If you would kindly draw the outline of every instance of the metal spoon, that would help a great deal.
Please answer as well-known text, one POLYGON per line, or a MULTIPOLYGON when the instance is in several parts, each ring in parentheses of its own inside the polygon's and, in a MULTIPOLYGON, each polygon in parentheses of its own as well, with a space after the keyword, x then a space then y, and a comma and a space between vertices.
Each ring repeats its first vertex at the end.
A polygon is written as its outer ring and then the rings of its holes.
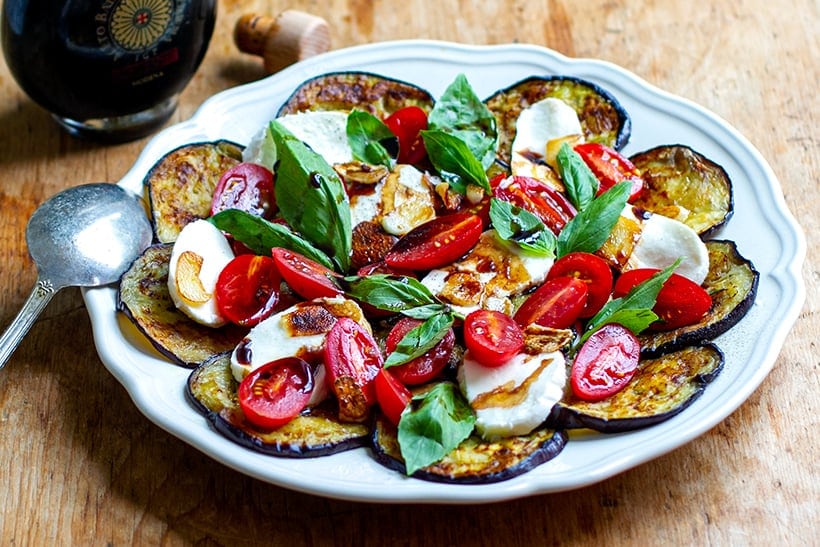
POLYGON ((117 185, 105 183, 95 183, 73 187, 55 195, 40 206, 29 220, 26 231, 26 239, 29 252, 37 267, 38 273, 37 283, 19 313, 0 338, 0 370, 4 366, 36 319, 57 291, 68 286, 97 286, 115 282, 140 253, 152 242, 151 227, 142 205, 134 195, 117 185))

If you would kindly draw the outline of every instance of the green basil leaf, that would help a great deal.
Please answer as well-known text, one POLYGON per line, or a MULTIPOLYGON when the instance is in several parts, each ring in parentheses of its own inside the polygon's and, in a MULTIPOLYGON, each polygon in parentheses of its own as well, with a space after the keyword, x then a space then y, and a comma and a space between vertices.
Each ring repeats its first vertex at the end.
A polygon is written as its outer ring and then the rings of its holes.
POLYGON ((556 157, 558 172, 563 182, 568 197, 579 212, 586 208, 595 197, 600 185, 599 181, 578 153, 573 150, 567 143, 563 143, 556 157))
POLYGON ((275 198, 281 214, 290 226, 316 247, 330 256, 337 270, 343 272, 349 269, 352 244, 352 233, 349 201, 343 184, 333 169, 321 156, 314 152, 274 119, 270 124, 270 131, 276 145, 278 161, 276 168, 275 198))
POLYGON ((421 134, 424 142, 428 157, 433 165, 437 169, 444 179, 448 181, 455 190, 464 193, 467 185, 472 184, 482 188, 490 195, 492 191, 484 168, 465 143, 455 136, 439 130, 423 130, 421 134))
POLYGON ((394 158, 382 142, 393 142, 395 150, 398 150, 397 138, 381 120, 370 113, 359 110, 353 110, 347 117, 346 133, 355 159, 373 165, 383 165, 389 169, 393 166, 394 158))
POLYGON ((454 317, 448 313, 434 314, 420 325, 409 331, 399 342, 393 352, 388 355, 384 363, 384 368, 401 365, 419 357, 434 347, 442 340, 454 323, 454 317))
POLYGON ((282 247, 301 254, 310 259, 332 269, 334 265, 330 258, 324 253, 317 249, 306 240, 293 232, 286 226, 270 222, 262 218, 244 211, 235 209, 228 209, 218 213, 208 220, 219 229, 230 234, 257 254, 269 256, 273 247, 282 247))
POLYGON ((526 210, 497 198, 491 198, 489 215, 493 226, 501 239, 515 244, 526 251, 537 256, 553 257, 557 240, 554 235, 537 216, 526 210))
POLYGON ((459 74, 441 95, 428 117, 428 124, 430 129, 443 131, 459 138, 479 161, 485 170, 495 161, 495 153, 497 138, 497 129, 495 117, 473 90, 464 74, 459 74))
POLYGON ((369 304, 379 309, 396 312, 400 312, 424 306, 438 304, 436 299, 425 285, 413 278, 409 277, 376 274, 362 277, 356 276, 350 276, 343 279, 344 291, 351 297, 369 304))
POLYGON ((664 284, 681 262, 680 258, 673 264, 632 288, 627 295, 610 301, 588 322, 586 331, 577 344, 579 346, 595 331, 605 324, 610 323, 620 323, 638 335, 659 317, 652 310, 656 302, 657 296, 664 284))
POLYGON ((561 257, 571 252, 578 251, 593 253, 599 249, 607 240, 621 213, 626 205, 631 189, 631 182, 625 181, 617 184, 601 195, 593 199, 587 207, 579 211, 577 215, 568 222, 559 234, 557 244, 557 256, 561 257))
MULTIPOLYGON (((453 313, 451 309, 445 304, 428 304, 404 310, 401 311, 402 315, 416 319, 422 320, 426 320, 435 315, 446 313, 453 313)), ((460 315, 454 313, 454 316, 460 315)))
POLYGON ((422 395, 413 398, 410 410, 405 410, 401 417, 398 428, 398 441, 405 464, 407 475, 411 475, 419 469, 439 461, 455 449, 472 433, 475 423, 475 416, 456 386, 449 382, 441 382, 422 395))

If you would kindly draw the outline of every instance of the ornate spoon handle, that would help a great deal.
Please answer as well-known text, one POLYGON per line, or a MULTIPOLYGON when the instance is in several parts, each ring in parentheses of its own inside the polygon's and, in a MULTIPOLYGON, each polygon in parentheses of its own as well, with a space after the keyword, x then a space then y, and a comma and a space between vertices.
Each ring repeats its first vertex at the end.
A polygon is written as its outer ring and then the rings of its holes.
POLYGON ((9 358, 16 349, 37 318, 60 287, 55 288, 49 280, 38 277, 37 282, 17 316, 6 329, 0 337, 0 370, 4 367, 9 358))

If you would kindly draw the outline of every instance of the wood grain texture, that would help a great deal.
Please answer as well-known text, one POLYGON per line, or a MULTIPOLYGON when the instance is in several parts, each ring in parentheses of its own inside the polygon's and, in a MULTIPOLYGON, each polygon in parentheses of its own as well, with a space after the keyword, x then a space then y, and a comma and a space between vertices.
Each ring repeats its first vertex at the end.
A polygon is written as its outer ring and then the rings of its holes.
MULTIPOLYGON (((816 545, 820 508, 817 427, 818 361, 820 254, 818 247, 818 107, 812 91, 820 80, 819 6, 815 0, 707 2, 637 0, 453 1, 422 2, 221 0, 215 37, 201 68, 185 92, 172 122, 187 119, 202 101, 215 92, 262 77, 261 61, 239 53, 231 42, 232 27, 241 14, 253 11, 275 14, 287 8, 304 9, 330 21, 333 47, 406 38, 428 38, 479 44, 525 42, 546 45, 570 56, 602 58, 623 66, 657 86, 701 104, 729 121, 762 152, 781 181, 786 201, 807 234, 810 249, 804 271, 809 297, 771 374, 745 404, 711 431, 680 449, 602 483, 575 491, 481 506, 376 505, 329 500, 274 487, 232 471, 159 429, 140 414, 118 382, 104 369, 94 350, 90 324, 78 289, 66 290, 56 297, 0 375, 0 544, 5 545, 352 545, 596 545, 619 544, 816 545)), ((0 70, 0 326, 8 324, 21 306, 36 276, 22 236, 29 215, 47 196, 82 182, 119 180, 147 141, 100 147, 61 134, 47 114, 24 96, 2 63, 0 70)))

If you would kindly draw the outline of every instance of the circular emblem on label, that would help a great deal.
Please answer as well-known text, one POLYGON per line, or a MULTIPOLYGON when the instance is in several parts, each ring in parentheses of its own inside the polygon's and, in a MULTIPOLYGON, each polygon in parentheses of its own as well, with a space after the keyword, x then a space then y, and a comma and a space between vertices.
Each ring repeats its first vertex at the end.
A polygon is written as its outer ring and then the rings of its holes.
POLYGON ((174 0, 121 0, 113 9, 110 21, 110 30, 112 38, 121 48, 132 51, 139 51, 149 48, 158 42, 165 34, 172 22, 174 11, 174 0))

